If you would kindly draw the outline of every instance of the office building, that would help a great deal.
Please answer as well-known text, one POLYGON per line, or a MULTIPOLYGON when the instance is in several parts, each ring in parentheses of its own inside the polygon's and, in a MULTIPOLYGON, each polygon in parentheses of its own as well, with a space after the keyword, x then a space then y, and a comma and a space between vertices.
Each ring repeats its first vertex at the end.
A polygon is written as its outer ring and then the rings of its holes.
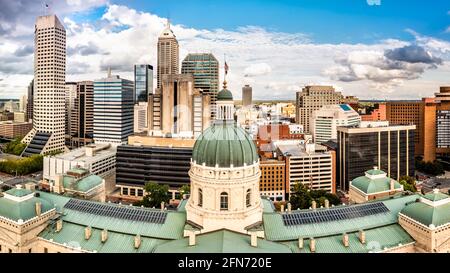
POLYGON ((32 128, 32 124, 28 122, 5 121, 0 121, 0 137, 8 139, 12 139, 20 137, 23 137, 29 133, 29 132, 32 128))
POLYGON ((245 85, 242 89, 242 103, 243 107, 251 107, 252 105, 252 87, 249 85, 245 85))
POLYGON ((134 132, 136 133, 140 133, 144 132, 148 130, 148 114, 147 116, 148 108, 148 103, 146 102, 138 102, 140 103, 134 105, 134 132))
POLYGON ((165 75, 179 74, 179 45, 175 35, 170 27, 170 23, 168 20, 166 27, 160 35, 158 39, 157 50, 157 88, 161 88, 162 84, 162 76, 165 75))
POLYGON ((66 145, 70 147, 70 134, 72 130, 72 111, 74 110, 75 106, 75 100, 77 96, 77 83, 75 82, 66 82, 65 87, 65 123, 66 145))
POLYGON ((27 106, 27 97, 26 95, 22 95, 19 100, 19 105, 18 112, 26 112, 27 106))
POLYGON ((335 89, 331 86, 306 86, 302 91, 296 93, 296 123, 300 124, 304 126, 305 132, 310 132, 310 121, 313 111, 318 110, 325 105, 333 105, 340 104, 343 97, 340 92, 335 92, 335 89))
POLYGON ((70 147, 74 148, 81 147, 93 142, 93 132, 94 110, 94 81, 83 81, 77 83, 76 98, 75 96, 74 105, 71 111, 70 132, 70 147))
POLYGON ((133 134, 134 118, 133 82, 125 79, 121 79, 118 75, 111 75, 110 70, 108 73, 108 77, 94 81, 94 139, 95 143, 105 143, 122 144, 127 142, 127 137, 133 134))
POLYGON ((336 189, 336 169, 335 162, 336 160, 334 151, 328 151, 324 146, 313 144, 296 145, 288 144, 278 144, 277 154, 285 159, 286 163, 286 193, 290 193, 296 183, 301 183, 311 190, 324 190, 328 192, 335 193, 336 189))
POLYGON ((34 91, 34 78, 29 85, 27 89, 27 98, 26 111, 26 115, 27 121, 29 121, 33 119, 33 109, 34 91))
POLYGON ((209 95, 202 94, 199 89, 194 89, 194 79, 192 75, 188 74, 178 74, 176 75, 163 75, 162 88, 155 94, 150 96, 149 105, 149 125, 150 135, 157 136, 163 136, 182 137, 189 138, 196 137, 202 133, 204 129, 208 127, 210 122, 210 99, 209 95))
POLYGON ((35 27, 34 77, 33 112, 33 128, 30 132, 23 140, 23 142, 29 144, 23 154, 25 156, 29 156, 33 154, 42 154, 50 152, 63 151, 65 148, 65 84, 66 62, 66 32, 64 27, 55 15, 38 16, 35 27))
POLYGON ((361 120, 364 121, 382 121, 387 120, 387 104, 385 103, 375 104, 375 109, 369 114, 365 114, 361 115, 361 120))
POLYGON ((134 81, 135 83, 134 88, 134 92, 135 104, 138 104, 140 102, 147 102, 150 94, 153 94, 153 66, 146 64, 139 65, 134 65, 134 81))
POLYGON ((311 126, 310 131, 313 135, 314 143, 320 144, 328 141, 332 139, 337 139, 337 127, 342 126, 357 126, 361 123, 361 118, 357 112, 347 104, 340 104, 338 105, 328 105, 324 106, 319 110, 314 111, 311 118, 311 126))
POLYGON ((286 162, 283 160, 269 159, 267 160, 261 160, 260 162, 261 178, 260 176, 259 188, 261 196, 265 196, 269 197, 273 201, 286 201, 286 162))
POLYGON ((14 122, 28 122, 28 120, 26 118, 26 112, 14 112, 14 122))
POLYGON ((396 126, 366 127, 338 127, 338 132, 337 163, 339 171, 339 187, 341 191, 349 191, 349 182, 365 173, 369 169, 375 166, 379 169, 387 173, 387 176, 397 180, 403 176, 414 176, 414 141, 416 125, 394 125, 396 126))
POLYGON ((194 77, 194 88, 201 89, 202 93, 206 95, 210 96, 211 104, 211 119, 214 119, 215 115, 215 110, 217 95, 218 90, 219 92, 219 63, 213 54, 209 53, 192 53, 188 54, 182 62, 181 73, 184 74, 192 74, 194 77))
POLYGON ((65 174, 73 168, 82 168, 89 171, 89 173, 97 175, 103 178, 105 178, 115 173, 116 153, 116 148, 109 144, 93 144, 78 148, 66 153, 50 156, 45 156, 43 162, 43 179, 47 182, 54 181, 56 176, 65 174))

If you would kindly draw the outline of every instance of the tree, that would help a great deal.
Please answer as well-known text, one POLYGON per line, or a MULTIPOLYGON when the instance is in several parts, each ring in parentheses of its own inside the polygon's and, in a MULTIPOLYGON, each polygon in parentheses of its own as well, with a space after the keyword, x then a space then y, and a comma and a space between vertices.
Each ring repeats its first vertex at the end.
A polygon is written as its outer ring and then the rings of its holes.
POLYGON ((445 171, 443 165, 437 161, 431 162, 426 162, 417 158, 416 158, 415 162, 415 166, 416 170, 423 172, 427 174, 434 175, 439 175, 444 173, 445 171))
POLYGON ((405 191, 416 192, 417 192, 416 183, 415 179, 413 177, 407 176, 402 176, 401 178, 400 176, 399 182, 402 186, 403 185, 405 191))
POLYGON ((152 182, 150 182, 146 184, 144 189, 147 194, 143 197, 143 200, 136 203, 135 205, 147 207, 160 207, 161 203, 163 202, 167 203, 170 201, 169 190, 169 186, 167 185, 160 185, 156 183, 152 182))
POLYGON ((5 145, 3 149, 3 152, 8 154, 21 155, 21 154, 26 147, 27 145, 23 143, 22 143, 20 138, 15 138, 10 142, 5 145))
POLYGON ((290 202, 293 209, 307 209, 311 207, 313 200, 317 202, 317 207, 325 206, 325 200, 329 201, 330 205, 337 205, 341 204, 341 202, 337 195, 331 193, 323 190, 308 190, 306 186, 301 183, 296 183, 292 192, 290 196, 290 202))
POLYGON ((190 186, 186 184, 187 185, 182 185, 184 186, 180 187, 179 191, 181 195, 188 194, 190 194, 190 186))

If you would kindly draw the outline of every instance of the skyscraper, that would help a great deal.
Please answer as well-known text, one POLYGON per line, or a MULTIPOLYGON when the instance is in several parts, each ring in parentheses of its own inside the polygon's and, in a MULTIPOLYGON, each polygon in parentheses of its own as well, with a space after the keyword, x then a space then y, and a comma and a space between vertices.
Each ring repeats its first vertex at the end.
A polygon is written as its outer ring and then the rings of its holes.
POLYGON ((28 88, 27 96, 26 113, 26 118, 28 121, 33 119, 33 107, 34 89, 34 78, 29 85, 28 88))
POLYGON ((29 145, 23 153, 26 157, 32 154, 40 154, 55 151, 62 151, 65 147, 65 84, 66 62, 66 32, 64 27, 55 15, 38 16, 35 26, 34 78, 33 121, 33 128, 23 141, 29 145))
POLYGON ((134 82, 135 80, 134 92, 135 104, 142 102, 147 102, 149 95, 153 93, 153 66, 146 64, 140 65, 134 65, 134 82))
POLYGON ((340 104, 343 99, 343 95, 339 92, 335 92, 335 89, 331 86, 306 86, 301 92, 297 92, 296 105, 296 122, 304 126, 305 132, 309 132, 310 128, 310 120, 313 111, 318 110, 325 105, 331 105, 340 104))
POLYGON ((242 89, 242 103, 243 107, 250 107, 252 104, 252 87, 249 85, 245 85, 242 89))
POLYGON ((70 134, 71 140, 70 142, 72 147, 79 147, 84 146, 88 143, 93 142, 93 111, 94 83, 90 81, 77 82, 77 92, 76 97, 74 102, 74 106, 71 112, 71 129, 70 134))
POLYGON ((182 62, 182 66, 181 71, 182 74, 192 74, 194 77, 194 87, 202 90, 203 94, 210 96, 211 100, 211 118, 213 119, 215 116, 215 109, 217 93, 219 88, 219 63, 212 53, 196 53, 194 54, 188 54, 182 62))
POLYGON ((169 74, 179 74, 179 45, 175 35, 170 27, 170 23, 168 20, 166 27, 161 34, 158 39, 157 52, 157 88, 161 88, 162 82, 162 75, 169 74))
POLYGON ((72 126, 73 121, 72 118, 72 112, 74 108, 75 104, 75 100, 77 95, 77 83, 75 82, 67 82, 65 85, 65 109, 66 107, 65 116, 65 121, 66 125, 65 127, 66 141, 66 145, 70 146, 71 145, 67 142, 70 140, 70 134, 72 126))
POLYGON ((107 77, 94 81, 94 141, 97 143, 105 143, 118 144, 127 143, 128 136, 133 134, 133 115, 134 109, 133 88, 134 90, 133 82, 125 79, 121 79, 118 75, 111 75, 110 70, 107 77))

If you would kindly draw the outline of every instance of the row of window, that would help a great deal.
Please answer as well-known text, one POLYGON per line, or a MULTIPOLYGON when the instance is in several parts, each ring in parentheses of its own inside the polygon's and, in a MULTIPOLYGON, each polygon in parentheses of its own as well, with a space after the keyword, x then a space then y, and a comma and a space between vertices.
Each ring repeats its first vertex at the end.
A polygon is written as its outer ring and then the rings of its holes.
MULTIPOLYGON (((224 211, 228 210, 229 206, 229 200, 228 193, 224 192, 223 191, 220 195, 220 210, 224 211)), ((198 191, 198 205, 199 207, 203 207, 203 193, 201 188, 199 188, 198 191)), ((246 206, 249 207, 251 206, 251 189, 248 189, 246 195, 246 206)))

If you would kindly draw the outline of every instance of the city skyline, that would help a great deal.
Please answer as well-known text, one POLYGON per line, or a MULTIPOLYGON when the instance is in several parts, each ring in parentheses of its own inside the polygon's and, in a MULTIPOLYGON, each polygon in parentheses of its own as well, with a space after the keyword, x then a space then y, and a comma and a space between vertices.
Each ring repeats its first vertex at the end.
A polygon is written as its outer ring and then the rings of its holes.
MULTIPOLYGON (((190 53, 213 53, 219 60, 221 82, 223 78, 223 57, 225 53, 230 69, 228 80, 235 98, 241 99, 240 89, 246 84, 253 85, 254 99, 295 99, 295 92, 309 84, 325 84, 334 86, 345 95, 354 95, 364 99, 418 99, 431 96, 442 86, 449 85, 446 76, 450 72, 449 11, 445 4, 427 5, 419 3, 405 7, 412 14, 400 13, 397 21, 393 20, 393 14, 400 9, 404 1, 382 1, 380 6, 370 5, 364 0, 355 0, 350 8, 347 3, 339 7, 327 0, 314 5, 311 1, 301 1, 294 5, 288 5, 288 1, 260 3, 246 18, 242 15, 251 6, 255 7, 255 1, 248 1, 235 13, 231 12, 235 4, 225 5, 222 1, 208 2, 193 1, 184 13, 170 1, 166 4, 148 0, 143 4, 133 1, 126 5, 124 1, 90 1, 51 2, 48 11, 59 16, 67 30, 67 81, 94 80, 103 77, 108 67, 125 79, 133 79, 133 64, 148 63, 156 66, 156 42, 169 16, 180 45, 180 60, 190 53), (195 19, 191 11, 204 12, 208 7, 211 11, 205 20, 195 19), (276 18, 276 14, 285 14, 290 24, 276 18), (325 22, 335 20, 347 14, 346 20, 331 24, 325 22), (421 10, 433 11, 434 17, 419 14, 421 10), (275 19, 263 24, 264 7, 267 16, 275 19), (209 17, 220 14, 226 19, 208 20, 209 17), (328 13, 327 19, 314 25, 314 19, 323 18, 328 13), (367 35, 361 35, 361 28, 367 28, 367 35), (371 17, 378 24, 370 25, 371 17), (328 35, 323 29, 327 29, 326 25, 330 26, 328 35), (295 11, 300 16, 293 18, 295 11), (361 22, 355 27, 355 21, 361 22)), ((24 19, 22 23, 19 19, 26 15, 33 18, 44 13, 41 4, 28 1, 6 2, 2 0, 3 11, 0 17, 3 35, 0 39, 0 98, 18 98, 24 94, 32 78, 33 20, 24 19)))

